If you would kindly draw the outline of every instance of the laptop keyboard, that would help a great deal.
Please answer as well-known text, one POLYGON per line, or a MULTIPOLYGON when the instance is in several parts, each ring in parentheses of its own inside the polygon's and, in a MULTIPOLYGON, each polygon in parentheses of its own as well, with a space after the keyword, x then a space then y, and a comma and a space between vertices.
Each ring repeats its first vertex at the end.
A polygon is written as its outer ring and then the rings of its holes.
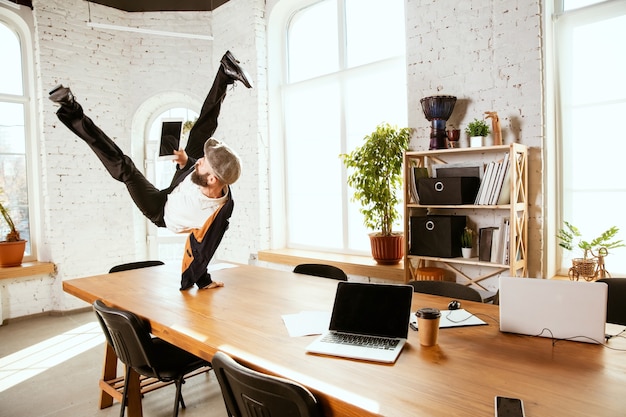
POLYGON ((343 333, 329 333, 321 340, 324 342, 357 346, 388 350, 393 350, 398 344, 400 340, 373 336, 366 336, 343 333))

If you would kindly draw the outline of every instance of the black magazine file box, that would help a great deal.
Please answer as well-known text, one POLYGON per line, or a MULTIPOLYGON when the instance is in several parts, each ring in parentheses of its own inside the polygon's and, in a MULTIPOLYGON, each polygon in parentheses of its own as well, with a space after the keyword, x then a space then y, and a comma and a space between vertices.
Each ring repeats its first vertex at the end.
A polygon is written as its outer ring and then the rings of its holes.
POLYGON ((466 225, 466 216, 430 215, 428 216, 412 216, 410 219, 410 254, 415 255, 448 258, 461 257, 461 237, 463 230, 466 225))
POLYGON ((425 205, 445 205, 468 204, 474 204, 481 180, 477 177, 444 177, 442 178, 422 178, 418 179, 418 192, 420 204, 425 205))

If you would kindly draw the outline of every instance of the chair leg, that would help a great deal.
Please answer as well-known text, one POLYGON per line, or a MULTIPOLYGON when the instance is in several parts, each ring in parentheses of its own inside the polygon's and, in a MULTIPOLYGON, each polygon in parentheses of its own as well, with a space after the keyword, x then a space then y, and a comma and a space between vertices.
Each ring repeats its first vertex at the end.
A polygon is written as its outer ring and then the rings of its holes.
POLYGON ((173 417, 177 417, 178 415, 179 407, 179 403, 183 409, 186 408, 183 398, 182 393, 182 385, 184 382, 183 377, 180 378, 175 381, 176 391, 176 396, 175 400, 174 407, 173 417))
POLYGON ((125 374, 124 385, 122 395, 122 400, 120 406, 120 417, 124 417, 125 410, 126 406, 127 395, 127 391, 129 380, 131 369, 131 367, 127 366, 125 366, 125 374))

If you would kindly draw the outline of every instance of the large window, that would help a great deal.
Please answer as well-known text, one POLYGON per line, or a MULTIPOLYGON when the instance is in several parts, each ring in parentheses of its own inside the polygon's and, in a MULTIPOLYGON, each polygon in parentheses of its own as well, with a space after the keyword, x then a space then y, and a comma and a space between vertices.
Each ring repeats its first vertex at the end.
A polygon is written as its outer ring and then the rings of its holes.
MULTIPOLYGON (((7 13, 0 7, 0 54, 2 61, 0 68, 0 188, 2 192, 0 199, 8 210, 22 238, 28 241, 24 260, 34 259, 34 246, 29 203, 29 162, 27 157, 31 144, 31 102, 29 81, 30 56, 27 52, 30 47, 27 29, 22 21, 17 21, 12 13, 7 13)), ((4 240, 9 228, 3 219, 0 223, 0 240, 4 240)))
POLYGON ((404 0, 389 0, 384 2, 369 0, 325 0, 313 3, 294 12, 286 24, 284 52, 282 58, 284 69, 280 87, 282 134, 284 147, 283 168, 285 242, 288 247, 359 253, 369 251, 369 241, 358 206, 350 201, 352 193, 346 185, 346 173, 339 155, 354 149, 381 121, 405 127, 407 122, 404 10, 404 0))
MULTIPOLYGON (((594 238, 611 226, 618 226, 620 230, 619 236, 626 241, 626 219, 623 214, 623 205, 626 200, 625 164, 626 146, 626 131, 621 127, 621 121, 626 113, 626 82, 623 77, 626 66, 626 49, 623 42, 626 37, 626 0, 557 0, 556 5, 556 26, 560 99, 560 153, 562 180, 562 207, 561 220, 569 221, 579 228, 587 239, 594 238)), ((626 274, 626 249, 621 248, 613 251, 606 261, 608 270, 613 276, 626 274)), ((577 255, 565 253, 562 260, 563 272, 571 265, 571 257, 577 255)))

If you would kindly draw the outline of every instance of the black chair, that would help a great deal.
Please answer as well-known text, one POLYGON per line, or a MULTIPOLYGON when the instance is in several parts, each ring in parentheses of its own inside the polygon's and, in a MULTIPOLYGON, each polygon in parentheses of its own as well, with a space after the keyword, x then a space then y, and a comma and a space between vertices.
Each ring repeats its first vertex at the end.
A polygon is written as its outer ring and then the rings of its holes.
POLYGON ((597 282, 605 282, 608 286, 607 315, 606 322, 622 325, 626 325, 626 278, 603 278, 596 281, 597 282))
POLYGON ((164 265, 164 262, 157 260, 149 260, 145 261, 132 262, 118 265, 112 267, 108 272, 111 273, 130 270, 148 267, 164 265))
POLYGON ((263 416, 282 417, 322 417, 321 409, 317 401, 310 391, 301 385, 289 380, 268 375, 255 371, 241 365, 226 354, 218 351, 213 357, 212 362, 215 373, 218 380, 229 416, 234 417, 259 417, 263 416))
POLYGON ((331 265, 323 264, 303 264, 297 265, 292 272, 314 276, 329 278, 342 281, 347 281, 348 278, 344 271, 337 267, 331 265))
POLYGON ((176 388, 176 395, 173 413, 174 417, 178 415, 179 405, 185 408, 181 390, 185 375, 200 368, 210 365, 208 362, 161 339, 152 336, 147 328, 146 323, 130 312, 106 306, 101 300, 96 300, 93 305, 100 324, 107 340, 111 344, 117 356, 126 366, 121 405, 120 416, 124 416, 126 404, 129 376, 132 369, 140 375, 156 378, 161 381, 174 381, 176 388))
MULTIPOLYGON (((105 346, 105 354, 103 374, 100 386, 102 391, 100 399, 100 408, 106 408, 112 405, 113 399, 122 400, 122 394, 125 383, 124 377, 117 374, 117 359, 114 351, 112 342, 105 332, 108 342, 105 346)), ((157 260, 146 260, 126 263, 114 266, 108 272, 112 273, 155 266, 165 265, 163 261, 157 260)), ((142 395, 157 389, 170 385, 173 381, 166 382, 160 381, 156 378, 140 375, 140 389, 142 395)), ((204 368, 194 371, 184 377, 187 379, 193 376, 208 372, 212 369, 209 365, 204 368)), ((148 330, 150 325, 146 323, 148 330)))
POLYGON ((472 288, 455 282, 443 281, 433 281, 427 280, 421 281, 417 280, 415 281, 411 281, 407 284, 413 286, 415 292, 435 295, 471 301, 483 302, 482 298, 479 292, 472 288))

